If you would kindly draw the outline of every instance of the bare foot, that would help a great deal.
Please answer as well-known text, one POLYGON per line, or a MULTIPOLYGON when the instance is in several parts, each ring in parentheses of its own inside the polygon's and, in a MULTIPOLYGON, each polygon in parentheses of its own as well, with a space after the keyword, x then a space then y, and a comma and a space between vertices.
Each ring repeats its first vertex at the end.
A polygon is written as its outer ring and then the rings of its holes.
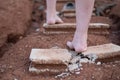
POLYGON ((54 17, 49 18, 48 16, 47 20, 47 24, 57 24, 55 23, 59 24, 63 23, 62 19, 58 16, 57 15, 54 17))
POLYGON ((68 41, 67 44, 67 46, 71 49, 75 49, 76 52, 82 52, 87 50, 87 35, 84 35, 84 34, 80 36, 79 32, 75 32, 74 38, 73 38, 72 42, 68 41))

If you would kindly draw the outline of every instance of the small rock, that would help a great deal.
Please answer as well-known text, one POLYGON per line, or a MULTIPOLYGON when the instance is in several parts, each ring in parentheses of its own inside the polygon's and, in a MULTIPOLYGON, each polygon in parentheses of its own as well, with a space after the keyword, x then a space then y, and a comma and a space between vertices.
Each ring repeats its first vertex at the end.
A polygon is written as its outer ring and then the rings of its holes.
POLYGON ((80 68, 80 70, 83 70, 83 68, 80 68))
POLYGON ((28 46, 29 45, 25 45, 26 49, 28 46))
POLYGON ((19 48, 19 50, 22 50, 22 48, 19 48))
POLYGON ((68 68, 70 72, 74 71, 74 70, 79 68, 78 64, 70 64, 72 65, 68 65, 68 68))
POLYGON ((114 68, 116 65, 113 65, 114 68))
POLYGON ((14 78, 14 80, 19 80, 16 78, 14 78))
POLYGON ((96 77, 92 76, 92 80, 93 79, 96 77))
POLYGON ((98 68, 99 72, 101 69, 102 68, 98 68))
POLYGON ((97 65, 101 65, 101 62, 97 62, 97 65))
POLYGON ((6 71, 4 69, 0 69, 0 73, 2 73, 6 71))
POLYGON ((88 63, 90 61, 86 58, 82 58, 81 60, 80 58, 80 62, 83 63, 88 63))
POLYGON ((80 74, 80 70, 79 72, 75 72, 75 74, 78 74, 76 75, 80 74))
POLYGON ((20 40, 23 39, 23 36, 20 36, 19 38, 20 40))
POLYGON ((41 29, 36 29, 36 32, 39 32, 40 30, 41 29))
POLYGON ((118 77, 117 75, 117 79, 120 79, 119 75, 118 77))
POLYGON ((9 65, 9 69, 12 69, 14 67, 10 66, 9 65))
POLYGON ((87 80, 85 77, 83 80, 87 80))

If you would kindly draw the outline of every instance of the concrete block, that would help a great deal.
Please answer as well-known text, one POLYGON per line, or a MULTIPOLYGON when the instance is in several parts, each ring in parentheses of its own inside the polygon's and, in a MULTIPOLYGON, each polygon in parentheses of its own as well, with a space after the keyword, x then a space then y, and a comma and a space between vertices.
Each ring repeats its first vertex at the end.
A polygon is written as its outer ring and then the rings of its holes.
MULTIPOLYGON (((46 33, 50 34, 54 34, 67 33, 73 33, 74 32, 76 28, 76 24, 74 23, 67 23, 59 24, 49 25, 45 23, 43 26, 44 28, 44 32, 42 33, 48 34, 46 33)), ((109 30, 110 26, 109 24, 101 23, 90 23, 89 26, 89 33, 102 33, 102 32, 106 34, 109 34, 109 30)))
POLYGON ((94 54, 98 56, 98 59, 110 58, 111 57, 120 56, 120 46, 110 43, 111 44, 107 44, 95 46, 88 47, 87 51, 83 52, 84 55, 89 55, 94 54))
POLYGON ((32 49, 30 56, 30 60, 34 63, 39 64, 65 64, 70 61, 71 57, 71 55, 67 49, 32 49))

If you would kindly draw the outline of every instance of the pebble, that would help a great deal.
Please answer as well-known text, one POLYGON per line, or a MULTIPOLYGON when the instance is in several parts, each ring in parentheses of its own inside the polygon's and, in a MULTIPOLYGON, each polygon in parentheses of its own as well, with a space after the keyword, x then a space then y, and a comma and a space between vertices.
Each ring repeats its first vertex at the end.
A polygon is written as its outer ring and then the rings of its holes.
POLYGON ((92 76, 92 80, 93 79, 96 77, 92 76))
POLYGON ((20 40, 23 39, 23 36, 20 36, 19 38, 20 40))
POLYGON ((101 69, 102 68, 98 68, 99 72, 101 69))
POLYGON ((114 68, 116 65, 113 65, 114 68))
POLYGON ((14 78, 14 80, 19 80, 16 78, 14 78))
POLYGON ((0 73, 2 73, 6 71, 4 69, 0 69, 0 73))
POLYGON ((68 65, 69 72, 70 71, 74 71, 74 70, 79 68, 78 64, 70 64, 72 65, 68 65))
POLYGON ((26 49, 28 46, 29 45, 25 45, 26 49))
POLYGON ((79 72, 75 72, 76 75, 77 73, 77 75, 81 73, 79 72))
POLYGON ((40 30, 41 29, 36 29, 36 32, 39 32, 40 30))
POLYGON ((83 63, 88 63, 90 61, 86 58, 82 58, 81 60, 80 58, 80 62, 83 63))
POLYGON ((13 67, 14 66, 9 66, 9 69, 12 69, 13 67))
POLYGON ((83 70, 83 68, 80 68, 80 70, 83 70))
POLYGON ((101 62, 97 62, 96 66, 97 65, 101 65, 101 62))
POLYGON ((117 75, 117 79, 120 79, 119 75, 118 77, 117 75))

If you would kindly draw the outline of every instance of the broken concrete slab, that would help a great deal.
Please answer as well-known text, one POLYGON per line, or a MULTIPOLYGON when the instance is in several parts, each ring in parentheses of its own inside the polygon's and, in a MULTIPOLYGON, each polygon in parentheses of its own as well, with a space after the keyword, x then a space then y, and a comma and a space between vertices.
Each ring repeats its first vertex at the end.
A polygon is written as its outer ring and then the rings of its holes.
POLYGON ((71 57, 71 55, 67 49, 32 49, 30 56, 30 60, 34 63, 39 64, 65 64, 70 61, 71 57))
POLYGON ((111 57, 120 56, 120 46, 110 43, 111 44, 107 44, 95 46, 88 47, 87 51, 83 52, 84 55, 89 55, 94 54, 98 56, 98 59, 110 58, 111 57))
MULTIPOLYGON (((73 33, 75 30, 76 24, 74 23, 65 23, 61 24, 47 25, 46 22, 43 26, 44 28, 44 32, 42 33, 49 34, 54 34, 67 33, 73 33)), ((109 34, 109 30, 110 26, 109 24, 101 23, 90 23, 89 26, 90 29, 89 30, 90 33, 102 33, 103 31, 103 34, 109 34)))

